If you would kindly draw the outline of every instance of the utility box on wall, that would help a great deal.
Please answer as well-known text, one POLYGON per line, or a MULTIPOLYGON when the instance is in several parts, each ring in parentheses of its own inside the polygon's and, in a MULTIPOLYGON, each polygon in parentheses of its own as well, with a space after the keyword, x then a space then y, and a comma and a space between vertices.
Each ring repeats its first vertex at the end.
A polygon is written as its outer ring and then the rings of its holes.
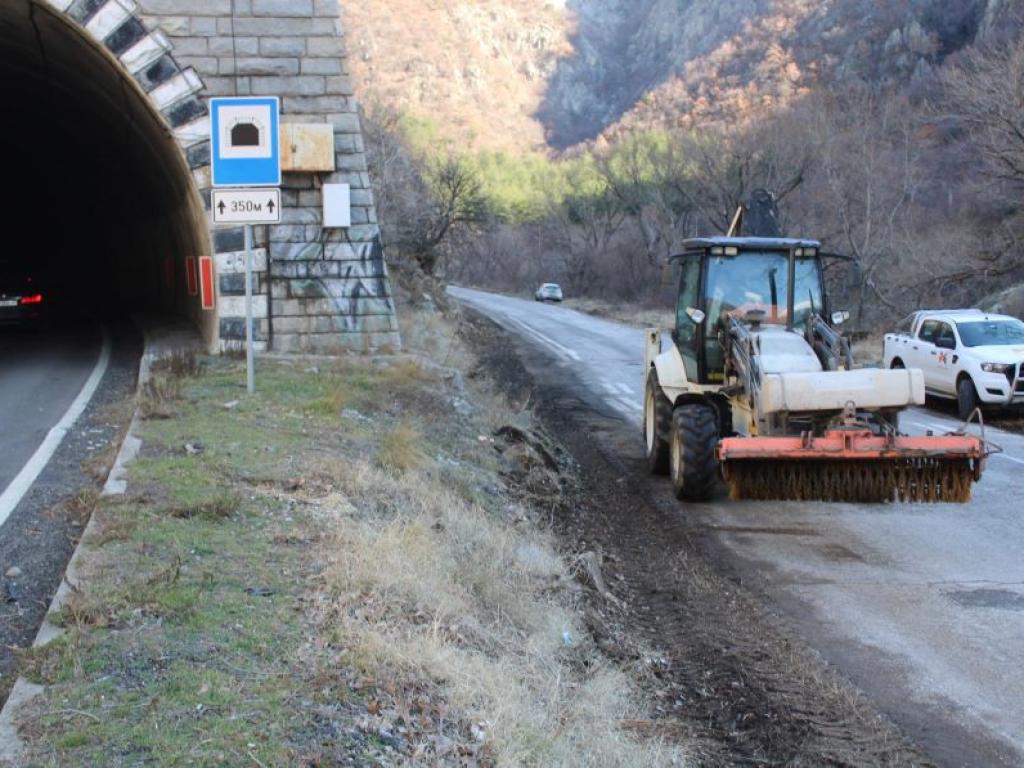
POLYGON ((333 228, 347 228, 351 226, 351 203, 350 184, 324 184, 322 189, 323 201, 323 226, 333 228))
POLYGON ((288 172, 335 172, 335 163, 334 128, 329 124, 316 124, 282 123, 280 129, 281 169, 288 172))

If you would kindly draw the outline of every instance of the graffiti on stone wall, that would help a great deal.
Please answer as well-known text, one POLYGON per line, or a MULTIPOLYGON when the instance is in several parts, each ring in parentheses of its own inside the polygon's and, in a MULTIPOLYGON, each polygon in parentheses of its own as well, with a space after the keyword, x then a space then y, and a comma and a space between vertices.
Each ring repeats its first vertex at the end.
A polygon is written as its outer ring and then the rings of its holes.
POLYGON ((273 262, 272 275, 276 283, 286 285, 285 295, 275 302, 275 325, 302 327, 306 333, 388 333, 397 331, 382 245, 378 236, 371 243, 349 244, 343 249, 335 250, 331 255, 354 256, 355 258, 323 258, 313 261, 303 259, 305 249, 295 249, 296 258, 273 262), (307 324, 280 323, 278 317, 309 317, 307 324))

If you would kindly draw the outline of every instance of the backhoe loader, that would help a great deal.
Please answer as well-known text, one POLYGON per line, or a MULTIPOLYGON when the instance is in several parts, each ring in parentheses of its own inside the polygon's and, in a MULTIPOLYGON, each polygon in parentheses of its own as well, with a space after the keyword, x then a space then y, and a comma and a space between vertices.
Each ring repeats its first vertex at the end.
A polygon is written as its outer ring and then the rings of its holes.
POLYGON ((784 237, 727 236, 690 239, 679 256, 680 278, 673 341, 663 352, 661 329, 647 329, 645 350, 644 433, 648 466, 656 474, 670 474, 676 498, 689 501, 709 501, 722 477, 732 498, 850 502, 968 502, 974 482, 981 478, 986 452, 984 441, 961 430, 945 435, 907 436, 898 432, 899 412, 926 400, 921 370, 855 368, 850 345, 837 329, 850 315, 831 308, 823 277, 823 256, 819 241, 784 237))

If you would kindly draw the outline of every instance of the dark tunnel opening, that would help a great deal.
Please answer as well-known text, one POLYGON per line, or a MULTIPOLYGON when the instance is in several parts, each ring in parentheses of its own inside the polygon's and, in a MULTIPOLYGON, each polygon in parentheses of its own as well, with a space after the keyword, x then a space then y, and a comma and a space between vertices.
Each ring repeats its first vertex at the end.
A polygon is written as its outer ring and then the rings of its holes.
POLYGON ((0 92, 3 102, 0 136, 6 160, 4 211, 6 237, 0 259, 26 267, 54 314, 64 317, 122 317, 135 313, 178 315, 200 321, 199 299, 186 288, 185 259, 210 252, 207 223, 186 162, 171 132, 127 71, 73 22, 41 3, 30 0, 0 0, 0 92))

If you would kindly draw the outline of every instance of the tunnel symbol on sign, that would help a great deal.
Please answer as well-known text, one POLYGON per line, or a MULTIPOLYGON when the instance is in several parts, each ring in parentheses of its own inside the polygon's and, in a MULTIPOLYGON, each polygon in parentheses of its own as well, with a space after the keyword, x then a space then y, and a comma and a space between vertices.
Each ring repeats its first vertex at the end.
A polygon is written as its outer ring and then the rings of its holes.
POLYGON ((231 130, 231 145, 235 147, 250 146, 259 146, 260 142, 260 129, 255 124, 242 122, 235 125, 231 130))
POLYGON ((226 159, 240 159, 245 158, 264 159, 272 157, 272 148, 270 139, 271 117, 271 109, 269 105, 226 105, 220 108, 219 125, 219 156, 226 159))

